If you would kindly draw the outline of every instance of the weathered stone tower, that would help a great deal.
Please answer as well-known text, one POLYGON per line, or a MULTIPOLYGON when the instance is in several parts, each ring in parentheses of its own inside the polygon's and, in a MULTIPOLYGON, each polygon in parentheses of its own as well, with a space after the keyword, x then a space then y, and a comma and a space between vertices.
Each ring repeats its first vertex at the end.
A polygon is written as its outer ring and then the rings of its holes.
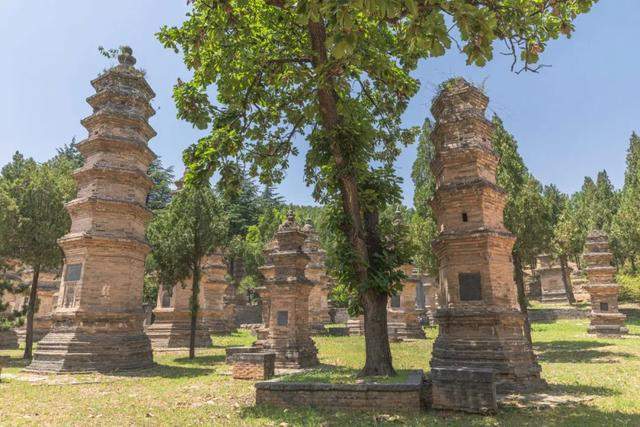
POLYGON ((541 295, 541 302, 568 302, 568 297, 564 285, 562 269, 558 262, 555 261, 551 255, 546 254, 542 254, 537 257, 537 264, 536 271, 540 279, 541 295))
POLYGON ((590 324, 588 329, 589 333, 608 335, 620 335, 625 334, 629 331, 624 325, 626 316, 618 311, 618 302, 619 286, 615 281, 615 268, 610 264, 613 256, 609 249, 608 238, 606 234, 599 230, 594 230, 587 237, 583 258, 587 266, 586 271, 589 280, 589 284, 585 286, 586 291, 590 293, 591 303, 590 324))
POLYGON ((216 252, 207 256, 203 262, 203 266, 201 286, 201 305, 202 319, 203 323, 210 333, 230 333, 236 329, 235 319, 235 306, 234 302, 235 290, 228 279, 228 269, 221 253, 216 252))
POLYGON ((309 298, 309 326, 311 331, 316 332, 320 332, 324 331, 324 325, 331 323, 331 318, 329 312, 329 294, 332 282, 330 278, 326 273, 325 262, 326 252, 321 248, 318 235, 311 221, 307 221, 302 230, 307 236, 303 245, 303 252, 309 256, 310 260, 305 269, 305 277, 312 282, 313 286, 309 298))
POLYGON ((266 338, 260 341, 259 345, 276 353, 276 366, 282 368, 300 368, 318 365, 317 350, 310 334, 308 322, 309 316, 309 296, 313 284, 305 278, 305 267, 310 259, 302 250, 306 235, 295 222, 293 213, 289 212, 286 220, 279 228, 266 253, 266 264, 260 268, 264 278, 265 295, 269 306, 266 312, 265 321, 268 332, 266 338))
MULTIPOLYGON (((169 351, 189 348, 191 332, 191 315, 190 311, 191 283, 191 278, 187 278, 183 283, 176 283, 171 290, 160 288, 158 294, 157 306, 153 311, 155 319, 153 323, 147 326, 146 332, 151 340, 154 351, 169 351)), ((194 345, 198 348, 212 347, 212 341, 208 329, 203 325, 201 312, 199 312, 194 345)))
POLYGON ((402 283, 402 289, 400 293, 390 298, 387 310, 387 322, 388 332, 390 340, 417 339, 422 339, 426 338, 424 331, 421 326, 419 317, 425 311, 417 306, 417 288, 422 286, 422 278, 415 267, 409 263, 400 267, 406 277, 402 283))
POLYGON ((39 343, 29 370, 58 372, 112 371, 146 368, 153 364, 150 341, 143 330, 142 292, 145 260, 149 247, 145 239, 145 227, 152 214, 145 206, 148 193, 153 184, 145 172, 155 156, 146 144, 156 134, 147 121, 155 112, 149 102, 155 95, 146 81, 143 72, 134 68, 136 61, 130 48, 124 47, 118 58, 119 64, 105 72, 91 82, 97 93, 86 99, 93 109, 93 114, 81 121, 89 136, 77 146, 85 159, 85 165, 73 173, 78 187, 77 198, 66 204, 73 223, 70 232, 58 241, 66 256, 60 293, 53 315, 53 329, 39 343))
MULTIPOLYGON (((524 318, 519 308, 513 276, 511 253, 515 238, 503 225, 503 215, 506 194, 496 183, 496 171, 498 159, 491 146, 492 125, 484 116, 489 99, 478 89, 463 79, 457 78, 444 83, 442 91, 434 100, 431 110, 436 122, 432 136, 437 154, 431 166, 436 179, 436 190, 432 203, 439 233, 433 244, 440 265, 441 300, 435 318, 439 326, 439 334, 434 344, 431 366, 433 376, 440 379, 459 375, 459 370, 493 372, 498 391, 535 389, 545 385, 540 376, 541 369, 524 333, 524 318)), ((441 383, 434 382, 434 403, 444 408, 449 402, 442 402, 441 383)), ((473 382, 474 375, 468 377, 473 382)))

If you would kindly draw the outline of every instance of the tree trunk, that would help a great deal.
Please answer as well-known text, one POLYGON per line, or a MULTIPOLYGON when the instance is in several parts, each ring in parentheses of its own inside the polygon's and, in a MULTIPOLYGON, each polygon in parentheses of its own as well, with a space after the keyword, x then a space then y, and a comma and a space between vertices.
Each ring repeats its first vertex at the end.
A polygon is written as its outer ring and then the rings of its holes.
POLYGON ((524 329, 525 335, 530 345, 532 345, 531 327, 528 314, 527 301, 524 284, 524 277, 522 265, 522 261, 518 255, 514 253, 513 256, 513 261, 515 272, 515 278, 517 290, 518 302, 521 310, 524 316, 524 329))
POLYGON ((579 270, 581 270, 580 255, 576 254, 575 257, 576 268, 579 270))
POLYGON ((26 327, 25 348, 23 358, 28 360, 32 360, 33 342, 33 324, 37 300, 37 295, 40 267, 39 265, 33 265, 33 276, 29 296, 27 316, 26 327))
POLYGON ((199 293, 201 269, 200 266, 200 262, 199 260, 194 264, 192 282, 192 294, 190 298, 190 333, 189 354, 189 358, 191 359, 195 358, 195 346, 197 327, 197 319, 199 308, 199 293))
POLYGON ((558 258, 560 258, 560 263, 562 271, 562 277, 565 290, 570 304, 572 305, 576 302, 572 287, 570 283, 569 275, 568 270, 568 261, 566 255, 562 255, 558 258))
POLYGON ((382 294, 370 288, 363 294, 361 299, 363 304, 364 310, 365 349, 366 353, 365 365, 358 376, 391 376, 396 374, 391 362, 392 358, 389 344, 387 324, 387 295, 382 294))
MULTIPOLYGON (((350 166, 344 155, 341 137, 340 120, 337 104, 338 98, 335 89, 335 80, 331 74, 322 77, 317 92, 321 123, 324 129, 331 137, 329 147, 332 158, 339 173, 338 180, 343 210, 350 220, 343 227, 342 231, 348 239, 357 258, 355 267, 357 280, 360 284, 366 283, 368 278, 367 268, 370 252, 365 239, 360 200, 356 178, 348 172, 350 166)), ((365 343, 367 348, 365 366, 360 375, 390 375, 394 374, 386 326, 386 295, 370 289, 360 296, 365 314, 365 343), (367 318, 370 325, 367 329, 367 318), (379 294, 376 298, 373 294, 379 294)), ((309 20, 308 30, 314 55, 312 62, 319 74, 323 72, 328 60, 324 22, 313 22, 309 20)))
POLYGON ((635 255, 633 254, 629 257, 631 266, 631 272, 634 274, 638 273, 637 272, 637 268, 635 260, 635 255))

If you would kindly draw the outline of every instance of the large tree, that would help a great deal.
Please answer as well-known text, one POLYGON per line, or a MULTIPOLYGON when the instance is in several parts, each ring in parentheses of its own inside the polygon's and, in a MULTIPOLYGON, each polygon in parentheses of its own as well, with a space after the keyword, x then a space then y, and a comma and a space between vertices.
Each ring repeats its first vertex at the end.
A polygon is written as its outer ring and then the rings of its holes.
POLYGON ((380 223, 381 211, 400 202, 400 189, 393 165, 402 145, 414 140, 414 130, 401 127, 401 116, 420 84, 410 75, 421 58, 443 55, 451 46, 453 34, 459 34, 461 48, 469 63, 482 66, 493 57, 494 41, 504 41, 516 64, 521 59, 523 69, 533 69, 548 41, 572 32, 574 17, 589 10, 593 0, 540 1, 482 0, 471 2, 464 0, 382 0, 360 1, 326 0, 189 0, 194 5, 181 27, 163 27, 158 37, 165 46, 183 54, 186 66, 194 72, 189 82, 178 81, 174 93, 179 117, 211 132, 186 151, 185 157, 194 178, 205 179, 217 170, 224 182, 233 182, 240 163, 246 164, 251 175, 268 184, 281 180, 289 164, 289 156, 297 154, 296 135, 305 138, 309 144, 305 173, 306 183, 314 186, 314 197, 336 216, 331 223, 343 236, 340 246, 345 263, 340 277, 357 292, 364 312, 366 357, 362 375, 394 375, 387 332, 386 303, 397 286, 397 257, 385 242, 396 239, 381 235, 381 229, 394 229, 380 223), (209 99, 210 87, 215 87, 216 103, 209 99))
POLYGON ((9 213, 7 220, 12 226, 2 228, 0 238, 0 254, 18 259, 32 268, 33 272, 28 301, 24 358, 31 359, 33 344, 33 321, 37 305, 37 299, 39 275, 44 268, 59 268, 62 262, 62 252, 57 244, 57 239, 63 236, 69 229, 70 219, 63 204, 72 197, 72 191, 75 187, 69 173, 70 167, 64 163, 60 165, 46 164, 38 164, 31 159, 26 159, 19 153, 15 153, 12 162, 5 166, 0 174, 1 185, 15 207, 9 213))
POLYGON ((624 185, 620 197, 620 203, 619 208, 614 217, 611 229, 612 236, 618 244, 621 260, 628 260, 633 274, 638 272, 637 260, 640 255, 640 138, 634 131, 631 136, 626 161, 626 167, 624 185))
POLYGON ((228 232, 228 219, 224 213, 221 205, 209 187, 204 185, 199 187, 187 186, 178 191, 167 207, 154 218, 147 230, 147 237, 152 247, 157 276, 161 285, 169 289, 178 284, 182 284, 191 279, 190 316, 190 335, 189 358, 195 358, 195 340, 199 307, 199 295, 203 258, 217 248, 223 245, 228 232))

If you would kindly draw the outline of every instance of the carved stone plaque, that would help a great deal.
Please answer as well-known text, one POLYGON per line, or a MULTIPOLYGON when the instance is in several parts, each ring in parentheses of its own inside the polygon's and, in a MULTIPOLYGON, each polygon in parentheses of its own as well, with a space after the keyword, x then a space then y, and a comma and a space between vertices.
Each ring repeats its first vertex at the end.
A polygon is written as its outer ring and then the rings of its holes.
POLYGON ((459 273, 459 292, 461 301, 477 301, 482 299, 481 288, 481 277, 480 273, 459 273))
POLYGON ((608 303, 606 302, 600 302, 600 311, 608 311, 608 303))
POLYGON ((288 311, 278 311, 277 314, 277 325, 280 326, 287 326, 288 324, 288 311))
POLYGON ((70 264, 66 266, 65 278, 63 279, 66 281, 76 281, 80 280, 82 267, 82 264, 70 264))
POLYGON ((394 308, 399 308, 401 304, 400 297, 400 295, 398 294, 391 296, 391 307, 394 308))

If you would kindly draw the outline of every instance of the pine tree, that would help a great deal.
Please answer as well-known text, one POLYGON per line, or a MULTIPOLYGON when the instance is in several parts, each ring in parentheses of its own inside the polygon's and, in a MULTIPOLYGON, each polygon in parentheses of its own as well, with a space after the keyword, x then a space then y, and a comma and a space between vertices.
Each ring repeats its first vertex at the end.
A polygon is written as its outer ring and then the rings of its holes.
POLYGON ((621 192, 619 209, 614 217, 612 227, 612 237, 618 243, 621 260, 628 259, 632 273, 637 273, 638 269, 638 258, 640 255, 640 138, 634 131, 631 136, 629 148, 627 152, 625 178, 623 188, 621 192))
POLYGON ((409 227, 414 250, 413 261, 420 270, 435 277, 438 277, 438 268, 437 259, 431 246, 431 241, 436 237, 437 229, 435 217, 429 203, 435 192, 435 178, 431 172, 430 163, 435 155, 435 147, 430 137, 433 127, 431 122, 427 117, 423 124, 418 138, 417 155, 412 167, 412 172, 411 176, 414 184, 414 211, 410 218, 409 227))

